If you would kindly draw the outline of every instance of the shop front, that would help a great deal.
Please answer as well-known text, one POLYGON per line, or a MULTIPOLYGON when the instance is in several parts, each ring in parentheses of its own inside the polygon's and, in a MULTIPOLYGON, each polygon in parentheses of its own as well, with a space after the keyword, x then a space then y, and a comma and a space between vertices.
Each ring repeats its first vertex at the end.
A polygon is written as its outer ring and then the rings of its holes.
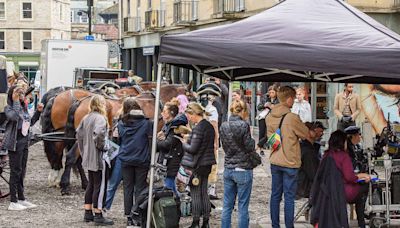
POLYGON ((40 63, 40 53, 5 53, 1 55, 7 56, 7 60, 13 62, 15 67, 15 71, 24 73, 24 75, 28 77, 29 81, 35 80, 34 79, 37 71, 38 71, 40 63))

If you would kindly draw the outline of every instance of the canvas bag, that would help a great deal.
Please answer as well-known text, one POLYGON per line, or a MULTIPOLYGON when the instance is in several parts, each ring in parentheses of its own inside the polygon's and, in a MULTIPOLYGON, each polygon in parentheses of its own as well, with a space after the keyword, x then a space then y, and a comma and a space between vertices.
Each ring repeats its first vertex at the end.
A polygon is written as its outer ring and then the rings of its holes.
POLYGON ((283 115, 280 121, 278 128, 268 139, 267 144, 271 151, 271 153, 272 153, 278 150, 281 146, 282 142, 281 129, 283 121, 285 117, 288 113, 287 113, 283 115))

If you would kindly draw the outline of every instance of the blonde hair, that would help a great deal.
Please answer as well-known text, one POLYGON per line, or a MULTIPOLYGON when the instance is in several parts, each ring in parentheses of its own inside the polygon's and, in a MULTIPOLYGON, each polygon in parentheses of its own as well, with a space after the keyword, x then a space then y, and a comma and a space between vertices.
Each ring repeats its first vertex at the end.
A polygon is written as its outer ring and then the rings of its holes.
POLYGON ((97 112, 106 117, 107 117, 106 105, 106 101, 104 97, 99 95, 95 95, 91 98, 90 103, 90 112, 97 112))
POLYGON ((190 102, 187 107, 185 111, 185 113, 187 113, 191 115, 196 115, 200 116, 205 117, 207 114, 204 108, 198 103, 194 102, 190 102))
POLYGON ((296 90, 296 92, 300 92, 299 91, 303 93, 305 93, 305 88, 303 87, 297 87, 296 90))
POLYGON ((282 86, 284 87, 280 87, 277 93, 277 96, 280 102, 287 102, 285 101, 289 98, 295 98, 296 96, 296 92, 292 87, 288 86, 282 86))
POLYGON ((244 101, 240 100, 236 100, 234 101, 233 101, 230 108, 230 112, 235 115, 238 115, 243 112, 246 115, 248 115, 248 111, 247 106, 244 101))

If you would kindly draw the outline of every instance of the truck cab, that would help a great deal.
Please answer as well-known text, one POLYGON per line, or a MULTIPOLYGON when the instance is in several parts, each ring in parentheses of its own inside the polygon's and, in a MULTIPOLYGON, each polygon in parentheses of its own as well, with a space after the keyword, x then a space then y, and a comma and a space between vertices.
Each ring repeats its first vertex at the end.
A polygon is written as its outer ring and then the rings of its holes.
POLYGON ((89 86, 93 86, 104 83, 109 82, 115 83, 117 79, 126 78, 128 74, 127 70, 116 69, 104 68, 89 68, 85 67, 83 68, 76 68, 74 72, 74 87, 77 88, 88 89, 89 86))

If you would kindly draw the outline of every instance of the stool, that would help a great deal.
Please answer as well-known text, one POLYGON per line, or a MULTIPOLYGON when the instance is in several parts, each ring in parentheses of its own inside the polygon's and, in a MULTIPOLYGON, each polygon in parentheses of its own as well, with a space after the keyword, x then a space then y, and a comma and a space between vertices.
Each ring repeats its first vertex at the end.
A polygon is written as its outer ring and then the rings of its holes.
POLYGON ((310 209, 308 201, 304 203, 300 209, 296 214, 294 219, 295 223, 300 217, 304 215, 305 216, 305 220, 308 221, 309 221, 309 209, 310 209))

